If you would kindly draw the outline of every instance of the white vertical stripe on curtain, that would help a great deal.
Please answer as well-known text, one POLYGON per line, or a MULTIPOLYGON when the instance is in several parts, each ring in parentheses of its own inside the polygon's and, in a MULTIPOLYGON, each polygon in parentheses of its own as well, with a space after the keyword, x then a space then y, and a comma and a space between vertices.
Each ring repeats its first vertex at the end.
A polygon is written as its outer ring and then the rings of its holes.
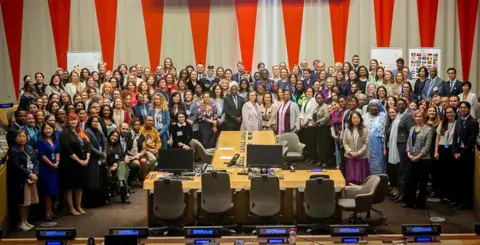
MULTIPOLYGON (((2 88, 0 91, 0 103, 14 102, 16 100, 15 96, 15 92, 12 75, 10 63, 8 50, 5 35, 0 35, 0 81, 2 88)), ((3 33, 4 28, 3 15, 2 17, 1 7, 0 5, 0 29, 3 33)), ((21 85, 24 82, 20 82, 21 85)), ((6 124, 8 122, 2 122, 6 124)))
POLYGON ((99 30, 97 22, 97 15, 94 0, 71 0, 70 23, 69 47, 69 51, 101 51, 101 44, 99 34, 99 30))

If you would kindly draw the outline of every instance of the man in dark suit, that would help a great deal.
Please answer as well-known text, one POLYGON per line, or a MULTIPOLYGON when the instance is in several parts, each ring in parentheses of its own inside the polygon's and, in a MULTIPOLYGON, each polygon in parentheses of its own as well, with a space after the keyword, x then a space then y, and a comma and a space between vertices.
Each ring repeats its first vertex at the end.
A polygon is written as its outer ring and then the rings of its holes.
POLYGON ((457 194, 452 203, 456 202, 456 208, 460 210, 463 209, 469 209, 473 207, 473 196, 474 172, 476 139, 479 133, 479 123, 470 114, 471 107, 470 103, 466 101, 462 101, 460 104, 460 119, 456 122, 453 140, 453 148, 454 158, 457 162, 454 166, 452 176, 454 181, 450 184, 456 185, 457 194))
POLYGON ((6 137, 7 143, 10 149, 15 143, 15 140, 17 136, 17 133, 19 129, 23 128, 26 122, 26 115, 27 115, 26 111, 22 109, 19 109, 15 111, 14 118, 15 122, 11 125, 9 127, 7 130, 6 137))
POLYGON ((224 111, 226 115, 225 122, 225 129, 228 131, 239 131, 242 120, 241 116, 242 114, 242 108, 245 102, 244 98, 238 95, 238 85, 232 85, 230 89, 231 90, 231 94, 224 98, 224 111))
POLYGON ((232 79, 238 83, 242 80, 242 78, 244 71, 245 67, 243 62, 241 61, 237 63, 237 68, 238 72, 234 74, 232 79))
POLYGON ((456 69, 452 67, 453 68, 448 68, 447 72, 449 79, 448 81, 444 81, 442 85, 440 85, 441 89, 441 95, 443 96, 447 96, 458 95, 463 92, 462 90, 461 81, 457 80, 456 77, 456 69))

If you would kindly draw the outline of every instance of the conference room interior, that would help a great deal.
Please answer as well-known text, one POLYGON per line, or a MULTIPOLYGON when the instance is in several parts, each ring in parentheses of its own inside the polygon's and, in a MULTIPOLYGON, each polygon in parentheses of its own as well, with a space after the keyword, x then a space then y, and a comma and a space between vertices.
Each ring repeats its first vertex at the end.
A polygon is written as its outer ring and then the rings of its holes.
MULTIPOLYGON (((138 0, 0 0, 0 123, 0 244, 44 244, 45 237, 37 240, 40 231, 76 230, 76 239, 68 244, 85 244, 87 238, 94 237, 99 245, 114 229, 149 230, 149 238, 141 238, 146 244, 243 243, 269 243, 257 227, 288 227, 278 243, 289 243, 294 235, 298 244, 323 244, 335 241, 334 226, 349 228, 367 226, 367 235, 353 242, 407 243, 406 225, 422 227, 441 227, 441 234, 430 235, 442 243, 471 245, 480 242, 480 138, 463 158, 449 157, 455 165, 437 170, 433 164, 444 164, 434 148, 462 150, 466 147, 459 133, 450 145, 432 141, 427 159, 415 159, 417 137, 427 124, 431 108, 435 109, 435 124, 430 131, 430 135, 456 133, 469 117, 480 123, 480 51, 480 0, 398 0, 394 1, 364 0, 138 0), (30 108, 48 94, 48 106, 43 105, 44 117, 51 115, 58 121, 57 110, 64 110, 64 125, 51 127, 58 140, 58 154, 63 155, 62 132, 67 129, 90 144, 88 131, 96 117, 106 147, 116 133, 124 157, 137 156, 120 144, 123 139, 122 125, 131 133, 138 118, 141 136, 146 140, 147 128, 158 129, 158 147, 149 147, 144 156, 123 161, 126 172, 136 176, 119 179, 119 171, 105 166, 109 197, 102 197, 108 202, 84 208, 78 215, 71 213, 61 177, 53 201, 43 196, 42 183, 38 183, 37 204, 11 206, 11 181, 7 177, 12 164, 11 146, 17 147, 19 136, 23 133, 41 165, 45 156, 38 155, 38 141, 47 135, 42 131, 48 120, 37 121, 37 110, 30 108), (408 128, 406 137, 414 148, 391 151, 391 128, 401 123, 401 116, 410 114, 414 137, 408 128), (222 111, 229 99, 238 118, 225 114, 212 124, 204 108, 216 107, 221 99, 222 111), (343 137, 348 130, 356 149, 358 138, 365 137, 363 152, 352 156, 345 152, 343 137), (313 114, 306 116, 307 104, 315 103, 315 113, 320 114, 318 96, 328 110, 328 120, 317 126, 313 114), (185 108, 185 94, 189 91, 197 111, 206 115, 190 122, 190 110, 185 108), (220 229, 222 234, 213 238, 189 236, 188 231, 198 229, 220 229), (22 230, 21 223, 12 222, 25 205, 30 228, 22 230), (53 89, 58 79, 63 91, 58 90, 59 108, 51 113, 53 89), (183 142, 182 123, 178 122, 180 113, 192 131, 188 144, 183 142), (172 186, 181 185, 180 191, 170 200, 159 192, 172 186), (318 201, 320 212, 332 208, 327 217, 315 218, 306 209, 314 210, 318 201), (276 108, 274 123, 264 115, 265 103, 276 108), (422 180, 415 179, 411 164, 422 163, 422 180), (158 217, 178 209, 183 204, 182 215, 173 219, 158 217), (222 189, 226 177, 229 183, 230 196, 211 194, 222 189), (30 145, 31 133, 28 123, 31 114, 35 124, 35 144, 30 145), (107 96, 101 93, 113 77, 117 84, 107 96), (228 202, 231 207, 219 213, 205 211, 228 202), (363 195, 367 196, 367 211, 356 214, 363 195), (256 213, 256 207, 268 213, 269 205, 278 211, 264 217, 256 213), (25 112, 25 125, 14 122, 20 110, 25 112), (296 115, 289 106, 298 106, 298 118, 288 124, 288 117, 296 115), (370 110, 372 104, 377 107, 382 118, 377 120, 370 110), (335 193, 330 207, 321 196, 335 193), (455 120, 448 119, 445 111, 451 107, 455 112, 455 120), (453 183, 461 180, 466 172, 471 185, 453 183), (96 103, 102 109, 91 114, 89 103, 96 103), (105 107, 111 110, 110 123, 103 115, 105 107), (404 153, 409 170, 400 170, 404 153), (168 119, 169 130, 161 131, 166 114, 168 119), (40 73, 43 91, 34 85, 40 73), (358 113, 359 126, 353 124, 353 112, 358 113), (458 167, 467 158, 469 171, 458 167), (457 106, 448 105, 452 97, 458 97, 457 106), (78 83, 72 84, 72 74, 78 74, 78 83), (258 187, 268 183, 273 192, 258 187), (349 103, 356 100, 358 106, 352 110, 349 103), (251 202, 252 198, 268 202, 260 204, 251 202), (54 208, 46 215, 46 204, 54 208), (65 93, 69 96, 69 102, 62 102, 65 93), (238 107, 237 97, 242 97, 242 106, 238 107), (391 96, 396 101, 394 106, 388 103, 391 96), (462 113, 466 101, 469 113, 462 113), (203 198, 204 194, 213 199, 213 203, 203 198), (373 129, 381 136, 371 137, 373 129), (383 87, 386 96, 378 96, 383 87), (145 126, 151 117, 153 126, 145 126), (392 153, 397 164, 390 163, 392 153), (79 125, 71 126, 72 121, 78 120, 79 125), (251 190, 257 183, 254 198, 251 190), (422 124, 415 118, 421 114, 422 124), (194 82, 191 73, 198 74, 194 82), (363 69, 367 72, 363 83, 363 69), (291 85, 291 78, 299 79, 291 85), (245 79, 247 89, 241 87, 245 79), (90 72, 84 77, 85 67, 90 72), (180 102, 173 101, 178 94, 180 102)), ((37 184, 28 174, 22 185, 37 184)), ((106 166, 107 154, 98 163, 106 166)), ((89 165, 93 151, 84 164, 89 165)))

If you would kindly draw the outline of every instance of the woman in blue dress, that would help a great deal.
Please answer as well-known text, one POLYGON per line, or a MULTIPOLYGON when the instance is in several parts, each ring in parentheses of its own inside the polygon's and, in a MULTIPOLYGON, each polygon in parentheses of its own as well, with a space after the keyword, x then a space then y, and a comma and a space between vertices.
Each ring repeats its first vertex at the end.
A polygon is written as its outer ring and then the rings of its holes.
POLYGON ((53 127, 46 123, 45 122, 40 131, 40 137, 36 143, 40 165, 40 170, 39 175, 41 176, 40 181, 40 192, 42 197, 43 195, 45 202, 45 210, 46 220, 50 221, 56 217, 52 210, 52 206, 53 198, 59 194, 58 169, 60 160, 59 149, 59 141, 53 127))
POLYGON ((369 131, 368 157, 369 161, 371 175, 381 174, 385 174, 387 166, 385 158, 383 154, 383 149, 385 133, 385 126, 387 117, 386 112, 384 107, 378 99, 371 99, 368 105, 368 112, 363 115, 364 125, 369 131))

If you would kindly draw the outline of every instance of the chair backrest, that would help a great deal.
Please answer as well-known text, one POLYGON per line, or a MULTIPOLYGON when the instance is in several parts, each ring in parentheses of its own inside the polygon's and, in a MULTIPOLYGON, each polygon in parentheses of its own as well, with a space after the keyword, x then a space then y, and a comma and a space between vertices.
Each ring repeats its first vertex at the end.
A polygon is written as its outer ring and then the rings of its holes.
POLYGON ((202 190, 201 197, 201 208, 205 211, 209 213, 222 213, 226 212, 231 208, 232 202, 232 196, 230 182, 230 178, 228 173, 220 172, 210 172, 201 174, 201 186, 202 190))
POLYGON ((356 206, 356 211, 359 212, 368 212, 371 208, 375 196, 375 192, 380 182, 380 177, 376 175, 373 175, 368 178, 358 193, 355 198, 356 206))
POLYGON ((290 152, 301 152, 300 141, 298 135, 294 133, 289 132, 279 135, 278 138, 279 142, 285 141, 287 142, 287 146, 290 152))
POLYGON ((196 159, 200 158, 203 160, 205 160, 206 159, 208 154, 207 153, 203 145, 198 140, 194 139, 193 138, 190 142, 190 148, 194 149, 194 159, 196 159))
POLYGON ((312 218, 321 219, 330 217, 334 214, 336 205, 335 192, 334 181, 330 179, 316 178, 318 179, 311 179, 306 181, 304 196, 305 196, 304 207, 306 215, 312 218))
POLYGON ((154 195, 153 206, 154 216, 160 219, 165 220, 173 220, 179 218, 184 214, 185 204, 182 181, 178 180, 173 180, 165 179, 163 180, 158 180, 154 182, 154 195))
POLYGON ((255 215, 261 217, 272 217, 280 212, 281 204, 281 198, 280 185, 279 178, 275 176, 269 176, 263 175, 251 178, 250 201, 249 199, 250 211, 255 215))
POLYGON ((381 177, 380 178, 380 182, 375 192, 373 204, 375 204, 382 203, 385 199, 389 192, 389 176, 386 174, 378 174, 377 176, 381 177))

